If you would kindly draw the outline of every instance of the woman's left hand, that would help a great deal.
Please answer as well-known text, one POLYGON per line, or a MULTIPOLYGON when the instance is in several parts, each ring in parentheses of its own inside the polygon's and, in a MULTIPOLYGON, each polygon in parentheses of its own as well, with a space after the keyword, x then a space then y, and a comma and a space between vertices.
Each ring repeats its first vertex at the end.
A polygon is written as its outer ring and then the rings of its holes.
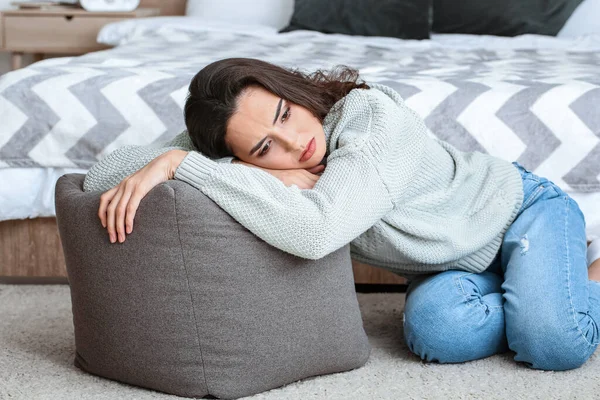
POLYGON ((145 166, 134 173, 126 177, 116 186, 100 195, 100 203, 98 214, 103 227, 107 228, 111 243, 115 242, 118 234, 119 242, 124 242, 126 234, 132 233, 134 218, 141 199, 152 189, 157 185, 170 179, 174 179, 174 172, 188 152, 181 150, 171 150, 157 157, 145 166))

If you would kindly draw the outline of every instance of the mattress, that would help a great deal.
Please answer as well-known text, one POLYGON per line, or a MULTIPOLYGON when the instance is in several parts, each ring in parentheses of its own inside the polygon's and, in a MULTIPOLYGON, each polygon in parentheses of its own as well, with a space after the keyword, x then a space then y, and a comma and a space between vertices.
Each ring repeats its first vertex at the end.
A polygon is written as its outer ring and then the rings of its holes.
POLYGON ((122 145, 143 145, 167 141, 184 128, 181 112, 188 84, 194 73, 210 61, 231 56, 251 57, 308 70, 342 64, 356 66, 364 80, 383 83, 396 89, 424 119, 430 132, 465 151, 481 151, 512 161, 518 161, 532 171, 557 183, 579 203, 586 217, 589 237, 600 236, 600 161, 596 149, 600 149, 600 122, 593 107, 600 99, 600 72, 596 69, 600 59, 600 34, 565 39, 531 34, 508 38, 491 36, 433 34, 431 40, 420 41, 378 37, 359 37, 304 31, 276 34, 264 31, 232 32, 199 28, 197 24, 182 25, 171 18, 159 26, 118 25, 119 29, 103 30, 105 41, 113 41, 115 48, 82 56, 48 59, 0 78, 0 167, 0 220, 54 216, 53 191, 56 180, 64 173, 84 173, 98 160, 122 145))

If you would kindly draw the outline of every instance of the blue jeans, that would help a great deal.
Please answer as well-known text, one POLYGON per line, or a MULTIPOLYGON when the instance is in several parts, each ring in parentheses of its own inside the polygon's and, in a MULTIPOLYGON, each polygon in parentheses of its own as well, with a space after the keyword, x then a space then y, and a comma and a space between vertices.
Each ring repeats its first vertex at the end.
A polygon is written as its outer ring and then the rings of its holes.
POLYGON ((587 248, 584 217, 576 202, 550 180, 535 175, 515 162, 515 166, 523 177, 524 201, 515 220, 507 230, 496 258, 486 270, 478 274, 454 270, 416 277, 409 282, 404 313, 404 339, 410 350, 424 360, 445 363, 461 362, 478 359, 511 350, 516 353, 514 359, 536 369, 551 370, 566 370, 579 367, 593 354, 599 342, 600 304, 600 282, 588 280, 586 257, 587 248))

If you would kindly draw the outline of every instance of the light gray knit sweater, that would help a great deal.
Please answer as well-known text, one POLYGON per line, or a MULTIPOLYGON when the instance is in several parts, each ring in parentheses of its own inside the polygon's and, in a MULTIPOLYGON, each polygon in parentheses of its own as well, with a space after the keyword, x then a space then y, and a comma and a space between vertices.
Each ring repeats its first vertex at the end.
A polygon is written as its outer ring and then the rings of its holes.
POLYGON ((323 122, 327 145, 327 167, 312 189, 300 189, 294 185, 287 187, 277 178, 263 170, 240 164, 231 164, 232 157, 213 160, 195 151, 186 131, 162 146, 125 146, 114 151, 91 168, 84 181, 84 191, 106 191, 162 153, 172 149, 181 149, 190 151, 175 172, 175 177, 199 189, 250 231, 271 245, 297 256, 309 259, 319 259, 349 243, 352 257, 358 261, 384 268, 405 276, 453 269, 480 272, 488 267, 499 250, 504 233, 514 220, 523 200, 522 180, 518 171, 510 162, 477 152, 465 153, 429 135, 423 121, 392 88, 379 84, 369 84, 372 89, 354 89, 334 105, 323 122))

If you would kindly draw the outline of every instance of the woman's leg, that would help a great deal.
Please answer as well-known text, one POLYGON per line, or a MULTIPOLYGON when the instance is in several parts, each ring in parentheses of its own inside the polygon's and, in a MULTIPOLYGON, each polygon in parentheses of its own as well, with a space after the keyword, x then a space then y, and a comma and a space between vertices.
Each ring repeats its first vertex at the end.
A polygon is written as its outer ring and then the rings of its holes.
POLYGON ((566 370, 581 366, 591 355, 598 346, 600 314, 600 283, 589 280, 586 261, 586 242, 584 218, 576 202, 550 181, 539 177, 519 166, 523 178, 525 197, 523 205, 516 219, 506 232, 501 249, 501 263, 504 274, 503 290, 506 333, 510 349, 516 352, 514 360, 524 362, 532 368, 550 370, 566 370))
MULTIPOLYGON (((445 363, 462 362, 486 357, 507 351, 501 290, 502 278, 498 273, 492 272, 493 267, 479 274, 451 270, 413 280, 409 283, 404 312, 404 339, 410 350, 424 360, 445 363)), ((499 257, 497 263, 499 272, 499 257)))

